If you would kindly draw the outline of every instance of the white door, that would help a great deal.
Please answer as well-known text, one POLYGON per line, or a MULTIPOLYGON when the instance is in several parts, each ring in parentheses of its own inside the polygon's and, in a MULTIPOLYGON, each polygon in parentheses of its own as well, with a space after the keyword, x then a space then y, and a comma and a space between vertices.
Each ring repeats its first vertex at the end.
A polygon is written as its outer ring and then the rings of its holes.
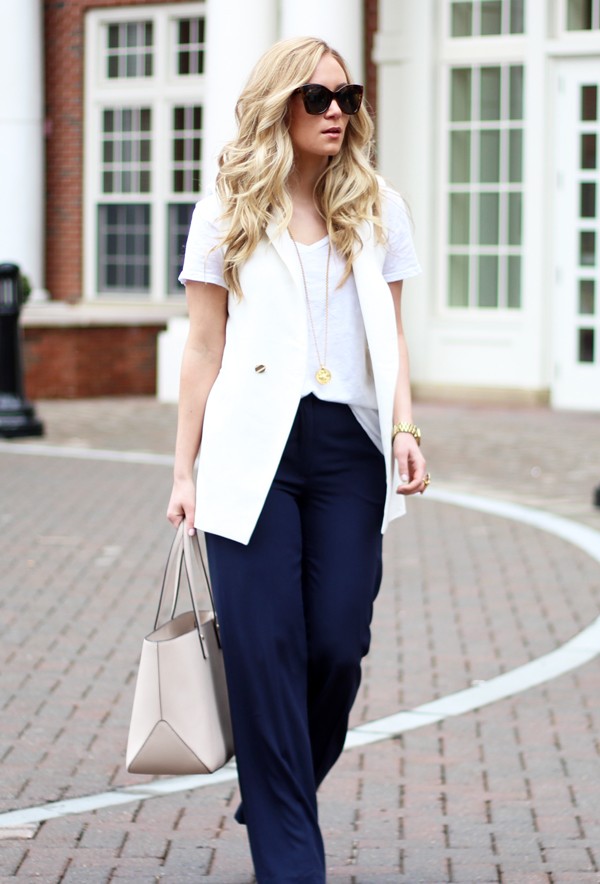
POLYGON ((555 140, 557 161, 556 178, 555 258, 556 262, 554 312, 552 404, 556 407, 600 411, 600 61, 593 59, 561 62, 558 69, 556 135, 555 140))

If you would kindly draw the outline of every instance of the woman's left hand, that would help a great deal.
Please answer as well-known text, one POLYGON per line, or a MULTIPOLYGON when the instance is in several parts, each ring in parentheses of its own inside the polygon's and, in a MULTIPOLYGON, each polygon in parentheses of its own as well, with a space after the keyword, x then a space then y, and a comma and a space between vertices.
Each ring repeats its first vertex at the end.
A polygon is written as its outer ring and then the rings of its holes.
POLYGON ((419 493, 423 493, 427 486, 426 477, 426 461, 415 438, 409 433, 399 433, 395 438, 393 444, 393 455, 397 464, 401 482, 396 490, 397 494, 408 495, 419 493))

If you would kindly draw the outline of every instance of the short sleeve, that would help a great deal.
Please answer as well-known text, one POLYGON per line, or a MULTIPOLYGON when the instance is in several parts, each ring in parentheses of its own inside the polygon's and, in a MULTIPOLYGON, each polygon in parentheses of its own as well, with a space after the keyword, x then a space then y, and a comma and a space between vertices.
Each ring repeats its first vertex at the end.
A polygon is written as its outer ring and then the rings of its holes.
POLYGON ((224 248, 218 244, 222 239, 222 233, 218 221, 218 205, 215 196, 210 196, 197 203, 193 213, 186 245, 183 267, 179 277, 179 282, 184 284, 188 281, 196 281, 216 284, 225 287, 223 275, 224 248))
POLYGON ((393 282, 405 279, 419 274, 421 269, 416 253, 412 237, 411 220, 405 203, 400 195, 385 185, 381 191, 383 216, 387 236, 386 255, 383 267, 383 277, 388 282, 393 282))

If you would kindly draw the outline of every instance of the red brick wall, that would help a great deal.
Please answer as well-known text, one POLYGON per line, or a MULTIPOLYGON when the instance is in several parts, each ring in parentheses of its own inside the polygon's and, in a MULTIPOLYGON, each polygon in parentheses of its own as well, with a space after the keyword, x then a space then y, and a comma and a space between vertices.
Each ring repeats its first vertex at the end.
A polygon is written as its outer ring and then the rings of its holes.
POLYGON ((29 399, 52 398, 79 398, 126 395, 156 395, 156 341, 158 333, 166 326, 151 326, 24 328, 25 393, 29 399))
POLYGON ((365 54, 364 58, 365 70, 365 86, 367 99, 373 114, 375 114, 377 105, 377 69, 372 59, 374 36, 378 28, 378 6, 379 0, 364 0, 364 20, 365 42, 365 54))
MULTIPOLYGON (((84 56, 84 14, 89 9, 150 4, 158 0, 44 0, 46 115, 46 285, 53 298, 72 302, 80 299, 82 287, 82 245, 84 56)), ((177 0, 159 0, 164 5, 177 0)))

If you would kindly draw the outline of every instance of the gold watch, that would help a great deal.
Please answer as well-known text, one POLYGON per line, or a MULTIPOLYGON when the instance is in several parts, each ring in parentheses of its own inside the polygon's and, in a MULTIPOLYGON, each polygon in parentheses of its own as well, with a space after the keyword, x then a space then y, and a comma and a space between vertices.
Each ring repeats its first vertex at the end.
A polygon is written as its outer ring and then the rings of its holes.
POLYGON ((419 428, 412 423, 399 422, 393 425, 392 432, 392 443, 399 433, 408 433, 413 436, 419 446, 421 443, 421 432, 419 428))

